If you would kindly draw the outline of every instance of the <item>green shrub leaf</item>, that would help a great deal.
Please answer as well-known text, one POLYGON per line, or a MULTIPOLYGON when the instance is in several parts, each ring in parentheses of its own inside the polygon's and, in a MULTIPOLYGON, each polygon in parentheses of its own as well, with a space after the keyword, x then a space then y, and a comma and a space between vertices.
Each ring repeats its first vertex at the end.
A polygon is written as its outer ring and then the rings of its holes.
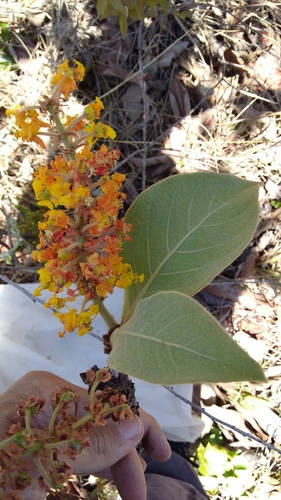
MULTIPOLYGON (((137 19, 141 20, 142 19, 144 18, 144 9, 143 2, 136 2, 135 5, 135 11, 137 19)), ((131 15, 131 10, 130 13, 131 15)))
POLYGON ((97 3, 96 7, 98 16, 101 17, 103 17, 108 6, 110 6, 110 10, 112 9, 111 5, 108 2, 108 0, 98 0, 97 3))
POLYGON ((108 0, 108 3, 119 13, 126 14, 126 10, 124 5, 123 4, 121 0, 108 0))
POLYGON ((119 23, 120 31, 123 38, 126 34, 128 26, 127 18, 125 14, 120 13, 119 16, 119 23))
POLYGON ((213 317, 200 305, 193 299, 180 293, 173 292, 160 292, 138 302, 131 319, 115 330, 111 336, 113 347, 108 359, 108 365, 112 368, 152 383, 161 384, 170 384, 239 381, 249 380, 254 381, 264 381, 265 377, 260 366, 234 342, 213 317))
POLYGON ((123 314, 123 323, 127 320, 136 305, 137 301, 163 290, 175 290, 191 296, 204 287, 242 252, 252 237, 257 224, 259 211, 258 202, 258 194, 259 184, 228 175, 206 172, 200 173, 177 175, 166 179, 150 187, 138 197, 127 212, 126 221, 135 227, 131 233, 131 241, 124 245, 123 257, 125 262, 129 262, 137 274, 144 273, 145 279, 143 283, 132 286, 126 290, 123 314))
POLYGON ((4 43, 5 44, 8 42, 10 34, 10 31, 8 25, 5 23, 1 22, 0 24, 1 30, 1 34, 2 40, 4 43))

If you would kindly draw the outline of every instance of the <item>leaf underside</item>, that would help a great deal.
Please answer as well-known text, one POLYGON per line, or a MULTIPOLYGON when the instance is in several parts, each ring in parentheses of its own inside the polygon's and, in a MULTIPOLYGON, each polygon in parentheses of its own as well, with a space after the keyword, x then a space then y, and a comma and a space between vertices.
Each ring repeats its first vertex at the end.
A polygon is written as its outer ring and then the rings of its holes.
POLYGON ((192 296, 206 285, 241 253, 252 237, 257 224, 259 211, 258 202, 259 183, 246 181, 230 175, 204 172, 200 173, 176 175, 154 185, 142 193, 131 206, 126 215, 126 222, 133 224, 134 228, 131 234, 131 241, 124 244, 123 260, 130 263, 137 274, 144 273, 145 277, 144 283, 131 286, 126 290, 123 314, 123 323, 128 319, 139 300, 164 290, 174 290, 192 296))
POLYGON ((112 350, 108 359, 108 366, 149 382, 160 384, 170 384, 239 381, 245 380, 260 381, 265 380, 261 367, 233 341, 214 318, 191 297, 205 286, 240 254, 250 241, 257 224, 259 211, 258 200, 259 184, 247 181, 228 175, 204 172, 200 173, 177 175, 152 186, 140 195, 127 212, 126 222, 134 225, 130 242, 124 243, 123 260, 129 263, 137 274, 144 273, 144 282, 130 287, 125 291, 125 299, 121 326, 111 334, 112 350))
POLYGON ((264 382, 265 378, 260 365, 247 355, 229 336, 212 316, 200 305, 193 299, 177 292, 160 292, 143 300, 138 303, 130 320, 114 331, 111 338, 113 348, 108 359, 108 365, 113 368, 149 382, 160 384, 169 384, 237 381, 248 380, 264 382))

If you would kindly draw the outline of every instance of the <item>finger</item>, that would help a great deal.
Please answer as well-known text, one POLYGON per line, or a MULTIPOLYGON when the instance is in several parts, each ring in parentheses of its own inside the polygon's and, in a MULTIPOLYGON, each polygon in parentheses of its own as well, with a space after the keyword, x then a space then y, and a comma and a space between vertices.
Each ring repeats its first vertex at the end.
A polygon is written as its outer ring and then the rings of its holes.
POLYGON ((111 467, 111 470, 114 482, 117 487, 119 493, 123 500, 146 500, 146 483, 145 481, 142 462, 135 449, 134 449, 118 462, 111 467))
POLYGON ((90 441, 90 445, 82 454, 77 456, 75 462, 70 464, 73 469, 73 473, 78 474, 98 473, 100 471, 112 466, 115 463, 120 461, 123 457, 131 452, 142 438, 144 430, 141 418, 134 416, 133 418, 122 420, 118 423, 108 420, 106 426, 98 426, 91 430, 89 434, 90 441))
POLYGON ((9 424, 14 423, 20 419, 17 416, 17 406, 22 399, 25 399, 32 395, 36 398, 42 397, 45 401, 44 407, 39 414, 32 418, 31 423, 34 428, 44 428, 48 426, 50 417, 53 412, 52 394, 60 391, 65 387, 77 394, 77 405, 73 404, 69 412, 74 415, 78 408, 81 417, 86 412, 81 408, 89 403, 89 396, 87 390, 71 383, 51 373, 44 371, 32 371, 25 375, 14 384, 0 397, 3 408, 3 413, 0 417, 1 424, 1 418, 9 424))
POLYGON ((150 415, 145 412, 144 410, 140 409, 140 415, 142 419, 144 426, 144 436, 142 440, 142 443, 145 450, 152 459, 159 461, 165 461, 169 459, 171 455, 171 449, 169 444, 164 434, 156 420, 150 415))
POLYGON ((32 500, 45 500, 46 496, 46 491, 39 490, 39 486, 38 485, 38 489, 34 490, 34 489, 30 487, 20 493, 20 498, 23 500, 30 500, 32 497, 32 500))
MULTIPOLYGON (((114 481, 113 476, 111 470, 111 468, 106 468, 105 470, 99 471, 98 476, 102 478, 108 479, 109 480, 114 481)), ((141 457, 139 455, 139 459, 142 467, 143 472, 146 470, 147 464, 145 460, 141 457)))

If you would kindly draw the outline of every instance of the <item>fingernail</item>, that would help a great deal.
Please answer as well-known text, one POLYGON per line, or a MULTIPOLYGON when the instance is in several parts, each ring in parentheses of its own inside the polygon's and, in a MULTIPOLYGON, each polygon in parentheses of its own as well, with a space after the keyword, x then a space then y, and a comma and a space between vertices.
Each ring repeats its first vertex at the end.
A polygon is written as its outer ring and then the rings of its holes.
POLYGON ((141 421, 139 418, 135 417, 131 419, 129 417, 123 420, 122 419, 118 425, 118 428, 120 432, 125 439, 132 439, 136 438, 140 436, 142 430, 141 421))

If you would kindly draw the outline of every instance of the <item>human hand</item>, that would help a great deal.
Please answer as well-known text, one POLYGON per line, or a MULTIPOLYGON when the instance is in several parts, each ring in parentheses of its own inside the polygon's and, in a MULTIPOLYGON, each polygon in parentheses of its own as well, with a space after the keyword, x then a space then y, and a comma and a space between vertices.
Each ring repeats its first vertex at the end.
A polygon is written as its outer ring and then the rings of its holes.
MULTIPOLYGON (((155 419, 140 409, 140 417, 135 415, 132 419, 125 419, 116 424, 109 418, 106 426, 97 426, 89 431, 90 446, 80 454, 73 461, 64 456, 63 460, 71 466, 73 474, 92 474, 113 479, 123 500, 146 500, 146 489, 144 475, 145 463, 137 454, 135 447, 141 440, 146 452, 155 460, 164 461, 170 457, 170 446, 155 419)), ((20 379, 0 397, 0 441, 6 437, 5 433, 13 423, 17 422, 19 418, 16 414, 16 406, 20 400, 32 395, 36 398, 44 397, 45 403, 43 410, 31 419, 32 428, 43 429, 47 427, 53 411, 51 392, 60 392, 63 387, 67 387, 78 395, 77 407, 81 417, 84 413, 82 407, 87 405, 89 401, 87 390, 70 383, 53 374, 42 371, 34 371, 27 374, 20 379)), ((35 479, 31 486, 25 489, 21 494, 23 499, 41 500, 45 499, 45 492, 40 489, 38 483, 35 479)), ((36 478, 41 474, 30 457, 30 468, 32 477, 36 478)))

